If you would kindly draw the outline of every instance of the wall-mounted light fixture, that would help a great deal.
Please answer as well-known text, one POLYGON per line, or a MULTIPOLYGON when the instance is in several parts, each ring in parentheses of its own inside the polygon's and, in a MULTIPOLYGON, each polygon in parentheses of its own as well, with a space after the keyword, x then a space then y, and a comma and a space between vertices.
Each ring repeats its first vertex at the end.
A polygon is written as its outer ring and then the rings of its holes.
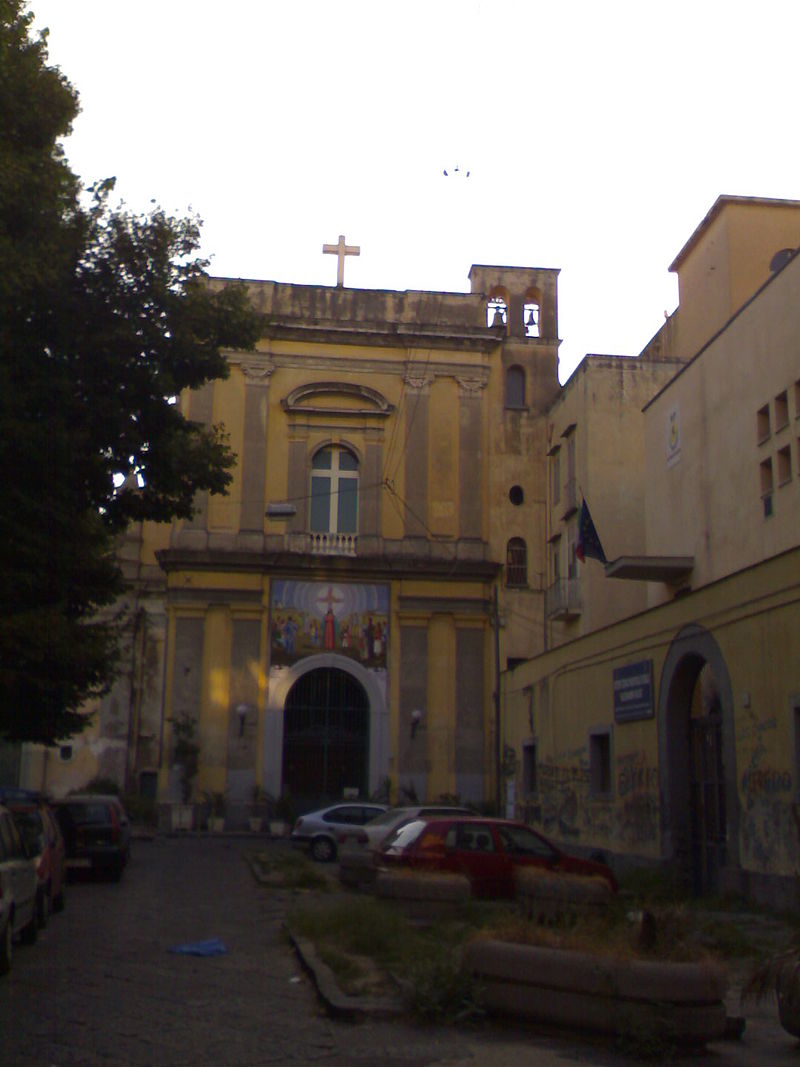
POLYGON ((244 737, 245 726, 247 715, 249 708, 247 703, 238 703, 235 709, 238 719, 238 737, 240 738, 244 737))
POLYGON ((417 731, 421 724, 422 716, 422 712, 418 709, 413 709, 411 713, 411 738, 413 740, 417 731))

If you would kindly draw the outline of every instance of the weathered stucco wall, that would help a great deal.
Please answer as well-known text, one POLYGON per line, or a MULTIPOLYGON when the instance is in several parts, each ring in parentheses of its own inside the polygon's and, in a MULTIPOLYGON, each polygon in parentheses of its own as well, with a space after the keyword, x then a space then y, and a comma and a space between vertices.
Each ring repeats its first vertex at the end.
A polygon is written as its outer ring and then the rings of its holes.
MULTIPOLYGON (((791 891, 800 858, 798 727, 800 723, 800 549, 795 549, 683 597, 560 647, 503 676, 504 741, 516 751, 515 791, 524 815, 563 844, 589 851, 600 848, 628 861, 676 862, 664 833, 665 807, 669 808, 671 784, 663 778, 671 716, 677 729, 680 714, 692 714, 692 707, 677 708, 665 691, 664 663, 677 636, 691 627, 708 634, 721 654, 731 706, 723 708, 723 733, 731 742, 723 751, 729 793, 728 858, 738 857, 736 869, 724 873, 727 886, 765 894, 779 884, 791 891), (615 721, 614 669, 650 660, 653 667, 652 717, 630 722, 615 721), (604 793, 593 788, 590 766, 591 737, 600 730, 609 732, 611 777, 604 793), (533 744, 536 751, 535 791, 526 791, 524 747, 533 744)), ((690 774, 686 767, 671 769, 673 775, 690 774)))

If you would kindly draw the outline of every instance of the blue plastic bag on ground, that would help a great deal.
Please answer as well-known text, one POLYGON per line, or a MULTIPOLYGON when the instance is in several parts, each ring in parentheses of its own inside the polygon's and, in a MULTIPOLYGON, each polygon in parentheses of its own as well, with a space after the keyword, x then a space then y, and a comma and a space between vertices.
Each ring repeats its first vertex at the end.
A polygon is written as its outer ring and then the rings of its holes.
POLYGON ((190 943, 176 945, 169 948, 168 952, 175 954, 191 955, 198 956, 214 956, 227 953, 227 949, 224 943, 218 938, 211 938, 211 939, 190 943))

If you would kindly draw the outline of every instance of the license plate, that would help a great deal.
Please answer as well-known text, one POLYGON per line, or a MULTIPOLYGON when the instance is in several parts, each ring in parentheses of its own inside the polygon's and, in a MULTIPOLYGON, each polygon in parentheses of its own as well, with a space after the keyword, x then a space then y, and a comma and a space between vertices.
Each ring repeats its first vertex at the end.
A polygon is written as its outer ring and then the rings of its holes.
POLYGON ((86 869, 91 867, 91 860, 87 858, 73 858, 67 860, 67 867, 76 868, 86 869))

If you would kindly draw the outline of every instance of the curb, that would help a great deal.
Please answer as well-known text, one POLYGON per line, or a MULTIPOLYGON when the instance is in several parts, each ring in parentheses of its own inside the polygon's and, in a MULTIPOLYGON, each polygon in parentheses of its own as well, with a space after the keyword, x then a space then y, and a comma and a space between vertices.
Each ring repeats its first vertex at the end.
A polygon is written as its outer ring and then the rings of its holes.
POLYGON ((308 974, 327 1009, 333 1016, 353 1020, 367 1017, 383 1019, 394 1018, 403 1014, 405 1010, 400 999, 391 997, 356 997, 345 994, 341 991, 331 970, 318 956, 311 942, 294 934, 288 925, 284 923, 284 928, 304 969, 308 974))

